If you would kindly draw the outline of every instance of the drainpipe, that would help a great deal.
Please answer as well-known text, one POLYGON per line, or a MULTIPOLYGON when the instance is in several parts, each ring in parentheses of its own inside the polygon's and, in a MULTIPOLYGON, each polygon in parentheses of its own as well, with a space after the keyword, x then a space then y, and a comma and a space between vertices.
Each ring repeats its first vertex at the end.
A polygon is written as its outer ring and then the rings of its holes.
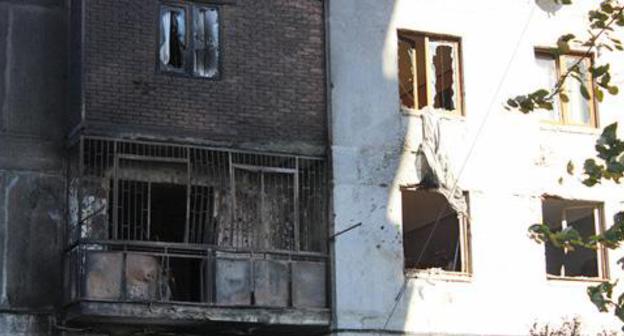
POLYGON ((333 177, 333 131, 332 94, 331 57, 330 20, 330 0, 321 0, 323 3, 324 29, 325 67, 325 78, 326 82, 325 89, 326 121, 327 126, 326 130, 327 142, 327 160, 328 182, 327 198, 328 202, 327 221, 328 225, 327 238, 327 244, 329 259, 328 275, 329 289, 329 298, 331 313, 330 330, 336 330, 337 326, 336 292, 335 252, 333 240, 328 238, 333 235, 335 230, 333 204, 333 192, 334 188, 333 177))

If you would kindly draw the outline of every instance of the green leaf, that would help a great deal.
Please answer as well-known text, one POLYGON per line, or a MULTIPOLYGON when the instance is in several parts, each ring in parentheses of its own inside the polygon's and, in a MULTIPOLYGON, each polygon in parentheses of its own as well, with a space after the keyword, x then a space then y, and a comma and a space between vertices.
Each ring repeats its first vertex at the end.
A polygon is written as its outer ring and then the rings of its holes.
POLYGON ((574 175, 575 166, 574 165, 572 161, 570 161, 567 163, 566 170, 569 175, 574 175))
POLYGON ((532 94, 534 95, 541 98, 546 97, 549 93, 549 91, 545 89, 541 89, 536 91, 532 94))
POLYGON ((609 94, 613 95, 617 95, 619 92, 619 88, 616 86, 610 86, 608 89, 609 94))
POLYGON ((601 102, 604 100, 604 92, 598 87, 597 86, 594 90, 594 94, 598 101, 601 102))
POLYGON ((570 101, 569 97, 564 93, 562 91, 559 95, 560 98, 563 103, 568 103, 570 101))
POLYGON ((588 100, 590 99, 590 94, 586 86, 585 85, 581 85, 580 88, 580 92, 583 97, 588 100))
POLYGON ((595 78, 600 77, 610 70, 610 64, 605 64, 607 65, 597 66, 599 67, 592 68, 591 72, 593 77, 595 78))

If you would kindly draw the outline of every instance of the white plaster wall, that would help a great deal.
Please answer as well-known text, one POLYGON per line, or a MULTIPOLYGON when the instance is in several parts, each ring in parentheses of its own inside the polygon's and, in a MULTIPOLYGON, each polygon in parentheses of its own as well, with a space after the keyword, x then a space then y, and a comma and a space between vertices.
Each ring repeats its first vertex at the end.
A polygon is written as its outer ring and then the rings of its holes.
MULTIPOLYGON (((503 110, 503 102, 510 96, 534 89, 534 46, 552 46, 560 34, 571 31, 583 32, 585 7, 596 1, 585 1, 575 7, 562 9, 555 14, 545 12, 529 0, 330 0, 330 20, 335 232, 359 223, 363 225, 338 237, 335 242, 335 297, 336 329, 358 333, 382 329, 391 315, 385 329, 420 334, 526 335, 533 321, 561 323, 561 318, 581 316, 587 333, 594 333, 604 328, 618 330, 621 324, 610 315, 598 313, 585 294, 587 282, 546 281, 544 248, 527 238, 527 227, 541 221, 541 194, 548 193, 572 198, 604 202, 607 225, 612 224, 612 215, 624 206, 623 188, 610 184, 587 189, 580 182, 580 177, 566 175, 566 163, 572 159, 580 173, 583 160, 594 155, 593 146, 600 130, 544 126, 537 116, 503 110), (413 155, 421 140, 421 117, 401 113, 398 96, 396 46, 398 28, 454 35, 462 37, 466 117, 444 119, 442 129, 452 164, 460 175, 459 186, 470 192, 473 275, 468 283, 425 279, 407 279, 405 292, 392 315, 395 300, 404 283, 401 220, 400 185, 418 182, 413 155)), ((624 106, 624 96, 608 97, 599 107, 601 126, 624 118, 617 106, 624 106)), ((616 262, 623 254, 618 251, 609 254, 612 278, 620 278, 623 272, 616 262)), ((604 56, 612 60, 617 74, 614 81, 621 82, 624 65, 620 56, 604 56)))

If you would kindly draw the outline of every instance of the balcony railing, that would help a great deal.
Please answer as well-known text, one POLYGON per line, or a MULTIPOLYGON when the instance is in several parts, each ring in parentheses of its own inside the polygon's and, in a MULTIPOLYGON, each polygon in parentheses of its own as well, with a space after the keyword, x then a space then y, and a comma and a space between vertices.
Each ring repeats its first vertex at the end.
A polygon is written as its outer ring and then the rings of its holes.
POLYGON ((188 304, 210 307, 247 307, 313 309, 325 309, 327 305, 326 256, 322 254, 284 251, 247 251, 180 244, 149 242, 135 242, 131 243, 106 241, 81 243, 68 250, 65 260, 66 305, 83 301, 95 302, 188 304))

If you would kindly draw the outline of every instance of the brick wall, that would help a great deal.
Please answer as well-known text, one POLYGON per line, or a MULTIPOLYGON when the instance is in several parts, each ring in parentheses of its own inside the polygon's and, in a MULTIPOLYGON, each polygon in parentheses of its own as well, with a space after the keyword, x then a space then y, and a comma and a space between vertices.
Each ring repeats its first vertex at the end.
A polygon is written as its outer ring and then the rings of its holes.
POLYGON ((162 134, 195 137, 211 141, 233 144, 255 143, 289 147, 290 151, 305 152, 312 147, 324 147, 326 139, 323 2, 318 0, 231 0, 220 6, 221 38, 221 78, 217 80, 189 78, 157 72, 157 56, 159 0, 87 0, 86 5, 84 56, 86 119, 89 124, 112 129, 131 129, 157 136, 162 134))

